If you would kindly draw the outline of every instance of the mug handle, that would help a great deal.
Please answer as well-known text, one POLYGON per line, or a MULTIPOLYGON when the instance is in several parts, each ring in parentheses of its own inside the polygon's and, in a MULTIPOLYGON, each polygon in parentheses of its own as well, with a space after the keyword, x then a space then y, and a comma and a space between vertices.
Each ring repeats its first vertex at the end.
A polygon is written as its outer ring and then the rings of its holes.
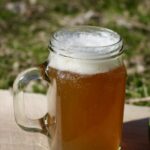
POLYGON ((47 115, 39 119, 31 119, 27 117, 25 113, 24 100, 24 89, 28 84, 31 81, 36 80, 43 79, 49 82, 50 84, 50 82, 45 72, 45 68, 47 67, 47 62, 44 63, 38 67, 31 68, 24 71, 18 75, 13 85, 13 89, 14 103, 14 111, 16 123, 24 130, 34 132, 39 132, 44 134, 48 136, 50 136, 47 129, 48 125, 46 117, 47 115))

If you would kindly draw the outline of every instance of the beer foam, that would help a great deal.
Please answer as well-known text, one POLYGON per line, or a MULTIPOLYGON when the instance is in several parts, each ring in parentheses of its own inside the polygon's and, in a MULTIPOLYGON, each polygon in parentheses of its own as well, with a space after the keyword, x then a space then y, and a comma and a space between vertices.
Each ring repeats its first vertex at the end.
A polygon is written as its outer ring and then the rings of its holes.
MULTIPOLYGON (((57 40, 58 41, 54 41, 53 40, 54 44, 58 42, 59 46, 62 45, 60 46, 66 49, 64 50, 67 50, 71 51, 73 50, 68 48, 73 47, 93 47, 106 46, 111 45, 119 41, 120 36, 116 33, 110 30, 102 30, 98 31, 91 31, 87 32, 87 31, 82 32, 76 31, 78 32, 66 32, 66 30, 64 35, 64 33, 60 33, 63 31, 58 32, 54 35, 57 40)), ((86 48, 85 51, 87 51, 86 48)), ((93 53, 93 48, 92 51, 93 53)))
POLYGON ((75 59, 56 54, 56 53, 51 52, 49 56, 49 66, 58 70, 63 71, 67 71, 75 73, 83 74, 88 75, 94 74, 107 72, 120 66, 123 64, 121 57, 118 57, 107 60, 87 60, 75 59))
POLYGON ((55 52, 50 52, 49 59, 49 66, 61 70, 74 72, 84 74, 90 74, 109 71, 110 70, 120 65, 121 61, 122 60, 118 58, 120 57, 115 58, 111 58, 111 57, 119 54, 122 46, 122 41, 119 35, 115 32, 111 30, 103 28, 95 27, 90 27, 86 26, 88 27, 77 27, 65 29, 56 32, 51 40, 51 44, 50 47, 55 52), (108 57, 110 57, 109 59, 101 60, 108 57))

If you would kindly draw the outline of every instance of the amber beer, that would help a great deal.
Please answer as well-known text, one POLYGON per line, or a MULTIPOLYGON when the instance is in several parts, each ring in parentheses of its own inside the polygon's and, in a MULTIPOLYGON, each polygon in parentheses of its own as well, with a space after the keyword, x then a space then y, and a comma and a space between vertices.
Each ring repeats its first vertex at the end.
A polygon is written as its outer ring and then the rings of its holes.
POLYGON ((55 134, 52 138, 53 143, 52 144, 52 149, 55 150, 118 150, 119 145, 121 141, 121 135, 123 115, 123 111, 125 92, 125 86, 126 72, 125 67, 122 65, 106 72, 93 74, 82 74, 74 72, 68 71, 63 71, 56 68, 49 67, 48 75, 52 82, 53 83, 57 83, 52 87, 56 89, 55 94, 57 106, 56 109, 56 118, 58 126, 55 134))

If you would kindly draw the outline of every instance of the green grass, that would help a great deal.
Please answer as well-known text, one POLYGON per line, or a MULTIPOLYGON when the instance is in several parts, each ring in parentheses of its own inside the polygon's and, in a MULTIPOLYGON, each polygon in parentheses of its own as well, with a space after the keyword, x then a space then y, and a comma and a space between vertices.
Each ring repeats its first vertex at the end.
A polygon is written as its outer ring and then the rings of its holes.
MULTIPOLYGON (((46 0, 36 0, 36 4, 31 4, 29 0, 23 0, 21 1, 25 6, 25 12, 21 14, 18 10, 17 14, 13 11, 7 9, 8 5, 10 2, 5 0, 0 0, 0 69, 0 88, 5 89, 11 88, 14 80, 17 75, 21 71, 34 66, 41 63, 46 60, 49 52, 47 48, 50 35, 59 28, 65 26, 69 26, 72 19, 81 14, 85 13, 90 10, 94 11, 96 15, 87 20, 84 24, 91 25, 107 27, 116 31, 122 36, 124 41, 125 57, 126 61, 128 62, 127 67, 128 69, 133 68, 137 65, 136 63, 141 63, 144 65, 145 71, 141 73, 135 72, 129 75, 128 74, 127 88, 126 92, 127 98, 145 97, 150 95, 150 43, 149 39, 150 35, 150 31, 147 29, 150 25, 150 21, 149 8, 150 2, 146 0, 141 1, 139 0, 100 0, 78 0, 74 1, 62 0, 53 0, 50 2, 46 0), (136 56, 143 56, 143 62, 136 62, 134 65, 131 59, 136 56), (125 20, 125 25, 118 24, 119 19, 125 20), (62 23, 65 18, 70 18, 70 21, 68 21, 64 24, 62 23), (130 28, 127 23, 131 24, 130 28)), ((33 92, 44 92, 43 88, 35 84, 33 88, 33 92)), ((12 0, 11 5, 15 6, 15 4, 21 2, 17 0, 12 0)))
POLYGON ((141 75, 137 74, 132 75, 128 76, 127 84, 127 88, 126 93, 127 98, 135 98, 148 97, 150 92, 150 85, 148 81, 149 81, 149 79, 145 77, 142 77, 146 74, 141 75))
POLYGON ((134 105, 141 106, 149 106, 150 108, 150 102, 137 102, 135 103, 134 104, 134 105))

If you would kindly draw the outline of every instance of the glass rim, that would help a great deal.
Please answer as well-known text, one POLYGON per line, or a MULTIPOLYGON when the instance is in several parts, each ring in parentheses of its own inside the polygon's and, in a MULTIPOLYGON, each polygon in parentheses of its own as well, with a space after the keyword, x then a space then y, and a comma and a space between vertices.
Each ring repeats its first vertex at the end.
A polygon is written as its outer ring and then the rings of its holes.
MULTIPOLYGON (((85 26, 80 26, 66 27, 62 28, 59 30, 58 30, 52 34, 50 39, 49 42, 48 49, 53 52, 63 56, 77 59, 102 59, 113 58, 120 55, 124 52, 123 47, 123 40, 121 36, 116 32, 110 29, 102 27, 95 26, 91 26, 83 25, 85 26), (118 36, 118 40, 112 44, 109 44, 105 46, 75 46, 75 45, 70 48, 76 50, 84 48, 85 49, 95 49, 106 48, 110 48, 114 47, 114 49, 110 51, 103 53, 101 53, 97 54, 94 58, 94 54, 93 57, 89 58, 76 57, 69 55, 65 54, 66 49, 64 48, 59 47, 58 45, 58 48, 56 44, 55 46, 52 41, 60 42, 62 41, 58 40, 55 33, 65 30, 68 31, 73 29, 77 29, 77 31, 88 29, 92 29, 99 30, 107 31, 117 35, 118 36), (59 52, 58 50, 59 48, 59 52), (117 46, 119 47, 116 47, 117 46)), ((89 56, 93 54, 91 53, 89 53, 89 56)), ((83 53, 81 52, 80 52, 81 54, 83 53)))

